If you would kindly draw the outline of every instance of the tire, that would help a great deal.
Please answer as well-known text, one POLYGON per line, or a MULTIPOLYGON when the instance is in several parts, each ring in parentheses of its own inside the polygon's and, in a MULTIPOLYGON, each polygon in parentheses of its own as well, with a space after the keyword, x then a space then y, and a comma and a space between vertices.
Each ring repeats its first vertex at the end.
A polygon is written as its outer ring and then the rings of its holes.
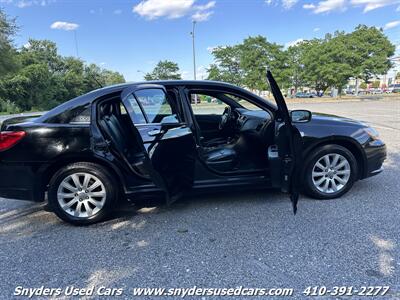
POLYGON ((84 162, 78 162, 63 167, 55 173, 49 183, 48 198, 49 205, 55 214, 61 219, 74 225, 87 225, 96 223, 102 220, 108 216, 118 199, 118 184, 108 170, 102 166, 94 163, 84 162))
POLYGON ((306 163, 304 178, 305 178, 304 187, 304 192, 312 198, 328 200, 340 197, 350 190, 357 178, 358 167, 357 162, 354 156, 347 148, 337 145, 332 144, 320 147, 314 150, 310 153, 309 158, 306 163))

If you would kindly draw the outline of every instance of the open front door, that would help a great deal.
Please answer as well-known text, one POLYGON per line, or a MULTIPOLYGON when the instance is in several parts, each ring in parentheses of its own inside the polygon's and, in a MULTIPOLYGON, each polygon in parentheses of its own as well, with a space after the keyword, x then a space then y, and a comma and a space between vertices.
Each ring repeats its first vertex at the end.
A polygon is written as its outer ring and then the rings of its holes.
MULTIPOLYGON (((195 143, 191 129, 183 122, 177 110, 177 103, 172 102, 175 99, 169 99, 166 91, 164 87, 160 85, 148 84, 143 84, 127 88, 121 93, 121 100, 129 118, 132 126, 130 126, 136 136, 136 141, 139 145, 139 150, 136 150, 135 156, 141 159, 139 171, 153 181, 155 185, 162 189, 166 195, 167 203, 169 204, 176 200, 187 190, 191 188, 193 183, 195 156, 195 143)), ((124 161, 130 164, 129 160, 124 161)), ((135 167, 130 165, 130 168, 135 167)))
POLYGON ((269 155, 275 163, 271 166, 271 176, 273 184, 277 187, 280 187, 282 191, 290 193, 290 197, 293 207, 294 215, 297 211, 297 204, 299 196, 299 188, 300 174, 302 158, 302 138, 298 129, 292 125, 291 117, 283 96, 271 72, 268 69, 267 74, 267 78, 272 92, 278 107, 276 118, 276 132, 275 139, 276 145, 275 149, 269 149, 270 155, 269 155))

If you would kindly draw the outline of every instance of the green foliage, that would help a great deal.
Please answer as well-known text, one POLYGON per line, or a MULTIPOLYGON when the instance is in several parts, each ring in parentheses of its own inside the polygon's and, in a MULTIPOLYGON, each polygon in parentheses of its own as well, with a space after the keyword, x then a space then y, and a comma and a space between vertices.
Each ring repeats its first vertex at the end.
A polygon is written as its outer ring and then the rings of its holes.
POLYGON ((16 33, 18 29, 15 22, 15 19, 11 19, 0 9, 0 78, 4 76, 8 73, 16 69, 17 65, 15 58, 15 50, 12 43, 13 42, 12 38, 16 33))
POLYGON ((387 59, 395 54, 395 47, 383 33, 383 31, 374 27, 368 27, 364 25, 359 25, 353 32, 347 35, 348 41, 348 63, 353 70, 353 77, 362 78, 366 83, 374 76, 386 73, 392 66, 391 60, 387 59))
POLYGON ((148 81, 153 80, 177 80, 182 79, 180 74, 179 72, 179 68, 178 64, 168 60, 163 60, 165 61, 159 61, 151 73, 147 73, 144 78, 144 79, 148 81))
POLYGON ((19 108, 14 103, 9 101, 10 100, 4 100, 0 98, 0 112, 2 112, 8 114, 14 114, 19 113, 21 112, 19 108))
POLYGON ((348 48, 348 37, 343 33, 338 33, 332 38, 328 37, 322 45, 323 53, 322 59, 324 60, 321 65, 322 69, 322 74, 325 74, 326 81, 329 86, 337 88, 340 96, 343 87, 348 81, 350 77, 354 74, 353 71, 352 66, 348 63, 350 55, 348 48))
POLYGON ((360 83, 359 87, 362 89, 367 89, 368 86, 367 83, 363 82, 361 83, 360 83))
MULTIPOLYGON (((326 67, 330 61, 329 57, 326 53, 326 40, 314 39, 309 41, 304 41, 300 44, 296 45, 295 48, 300 48, 301 50, 299 54, 299 61, 301 65, 301 72, 299 72, 298 79, 299 87, 308 86, 313 88, 318 91, 326 91, 330 84, 326 67)), ((291 68, 296 68, 296 62, 294 62, 291 68)))
MULTIPOLYGON (((311 49, 309 42, 302 42, 294 46, 289 47, 286 52, 285 61, 286 59, 286 64, 283 70, 284 87, 289 88, 294 86, 295 93, 301 87, 307 83, 307 75, 309 74, 305 67, 314 62, 310 58, 309 63, 305 64, 308 53, 311 49)), ((311 79, 308 80, 311 81, 311 79)))
POLYGON ((296 90, 305 87, 326 91, 329 87, 338 89, 340 95, 343 88, 351 77, 360 78, 367 82, 373 77, 387 72, 391 66, 390 58, 394 53, 395 47, 378 28, 359 25, 352 33, 336 32, 332 34, 328 34, 322 39, 315 39, 301 42, 285 50, 283 46, 268 42, 265 37, 259 36, 246 38, 242 43, 232 46, 216 48, 213 52, 214 62, 209 69, 209 75, 208 79, 226 81, 255 90, 267 90, 265 76, 267 67, 271 69, 277 81, 282 88, 292 88, 296 90))
POLYGON ((285 55, 283 51, 283 46, 268 42, 265 37, 259 36, 246 38, 240 45, 222 47, 218 47, 212 51, 215 63, 211 65, 208 71, 209 75, 207 79, 223 81, 242 86, 246 86, 254 90, 266 90, 268 87, 265 78, 265 72, 268 66, 273 72, 280 83, 285 75, 284 70, 285 55))
POLYGON ((242 49, 240 45, 235 46, 219 47, 213 49, 212 54, 213 54, 215 63, 211 65, 208 71, 208 80, 224 81, 230 83, 237 85, 243 85, 244 81, 244 71, 241 67, 242 49))
POLYGON ((275 79, 282 84, 283 78, 283 72, 285 60, 285 53, 283 53, 283 46, 268 42, 265 37, 259 36, 255 37, 249 37, 244 40, 241 46, 242 50, 241 66, 245 73, 244 80, 244 85, 254 90, 262 91, 268 89, 267 83, 265 78, 268 67, 274 74, 275 79))
POLYGON ((1 53, 0 60, 0 111, 14 112, 18 111, 41 110, 47 110, 61 103, 97 88, 108 85, 125 82, 123 76, 119 73, 103 69, 94 64, 86 65, 82 60, 72 57, 64 57, 58 54, 56 43, 46 40, 36 40, 30 39, 27 45, 18 50, 14 49, 10 42, 13 34, 15 34, 15 24, 6 17, 0 10, 1 40, 3 44, 4 36, 12 52, 7 52, 12 56, 13 68, 7 67, 7 71, 2 63, 3 55, 3 48, 0 48, 1 53))

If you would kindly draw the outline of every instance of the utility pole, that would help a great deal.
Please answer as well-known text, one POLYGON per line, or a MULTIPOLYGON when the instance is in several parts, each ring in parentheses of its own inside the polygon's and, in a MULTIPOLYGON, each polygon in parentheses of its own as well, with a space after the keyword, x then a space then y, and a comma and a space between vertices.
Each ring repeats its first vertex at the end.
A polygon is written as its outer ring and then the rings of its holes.
MULTIPOLYGON (((192 38, 192 42, 193 60, 193 72, 194 80, 196 80, 196 63, 195 46, 195 28, 196 22, 194 19, 192 22, 192 33, 191 31, 192 38)), ((197 104, 197 94, 194 95, 195 99, 194 100, 195 104, 197 104)))
POLYGON ((73 30, 74 34, 75 45, 76 53, 76 57, 79 58, 78 44, 77 39, 77 35, 76 30, 77 29, 73 30))
POLYGON ((137 70, 137 73, 142 73, 143 75, 143 80, 145 80, 146 73, 145 72, 141 70, 137 70))
POLYGON ((196 80, 196 64, 195 47, 195 28, 196 22, 197 21, 193 20, 193 28, 191 33, 192 37, 192 41, 193 57, 193 68, 194 80, 196 80))

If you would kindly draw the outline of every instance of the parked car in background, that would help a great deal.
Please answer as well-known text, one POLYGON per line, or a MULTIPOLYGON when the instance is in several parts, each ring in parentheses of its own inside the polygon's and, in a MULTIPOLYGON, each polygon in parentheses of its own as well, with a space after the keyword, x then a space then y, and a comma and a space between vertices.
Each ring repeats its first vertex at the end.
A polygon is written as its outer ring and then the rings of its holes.
POLYGON ((389 89, 391 93, 400 93, 400 84, 391 84, 390 86, 389 84, 389 89))
POLYGON ((355 89, 346 89, 345 92, 346 95, 354 95, 355 93, 355 89))
POLYGON ((312 93, 304 92, 297 92, 295 95, 296 98, 312 98, 316 97, 316 95, 312 93))
POLYGON ((368 94, 368 90, 363 89, 359 89, 358 91, 358 95, 364 95, 368 94))
POLYGON ((90 224, 102 220, 126 200, 134 202, 143 196, 154 197, 154 193, 163 194, 168 205, 187 193, 251 189, 278 188, 289 194, 295 211, 299 194, 303 192, 317 199, 331 199, 339 197, 348 192, 356 181, 379 174, 386 156, 386 147, 375 129, 362 122, 342 117, 301 110, 289 111, 278 85, 269 71, 267 75, 275 101, 271 102, 242 88, 226 83, 210 81, 162 81, 120 84, 96 90, 64 103, 35 119, 4 122, 0 134, 0 197, 41 202, 47 197, 50 209, 62 219, 73 224, 90 224), (200 106, 192 103, 193 96, 216 98, 224 104, 220 106, 204 100, 200 106))
POLYGON ((372 94, 382 94, 383 92, 384 91, 380 88, 373 88, 375 89, 371 89, 370 92, 372 94))

